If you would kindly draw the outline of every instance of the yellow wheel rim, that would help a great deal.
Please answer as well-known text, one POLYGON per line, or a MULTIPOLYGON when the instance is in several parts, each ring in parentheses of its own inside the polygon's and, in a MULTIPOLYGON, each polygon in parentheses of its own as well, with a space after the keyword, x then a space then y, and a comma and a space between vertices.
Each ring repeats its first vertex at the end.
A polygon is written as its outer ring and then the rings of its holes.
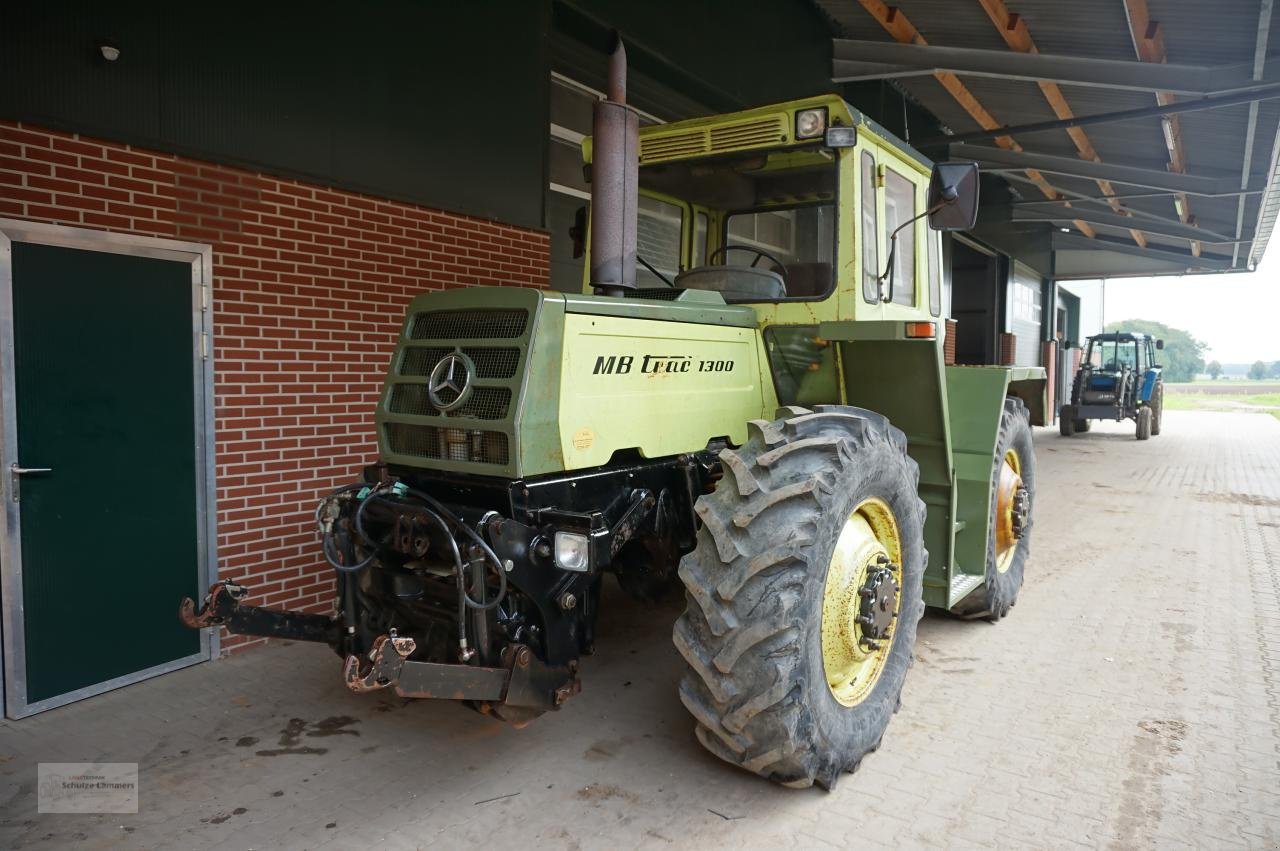
POLYGON ((902 549, 898 526, 891 509, 883 500, 873 498, 864 501, 852 512, 842 528, 832 555, 825 582, 821 631, 824 669, 828 686, 836 700, 845 706, 854 707, 868 696, 883 671, 897 633, 897 618, 901 607, 902 549))
POLYGON ((996 568, 999 573, 1007 572, 1013 561, 1021 535, 1021 527, 1019 522, 1015 522, 1015 512, 1018 507, 1018 491, 1023 488, 1021 459, 1015 449, 1009 448, 1004 455, 997 479, 996 544, 996 568))

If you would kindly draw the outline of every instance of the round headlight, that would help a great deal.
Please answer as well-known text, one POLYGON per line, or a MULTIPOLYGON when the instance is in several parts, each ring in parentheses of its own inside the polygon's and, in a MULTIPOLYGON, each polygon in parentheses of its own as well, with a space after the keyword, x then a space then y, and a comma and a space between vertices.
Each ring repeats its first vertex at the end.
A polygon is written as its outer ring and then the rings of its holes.
POLYGON ((815 138, 822 135, 826 129, 827 119, 826 107, 801 110, 796 115, 796 138, 801 139, 815 138))

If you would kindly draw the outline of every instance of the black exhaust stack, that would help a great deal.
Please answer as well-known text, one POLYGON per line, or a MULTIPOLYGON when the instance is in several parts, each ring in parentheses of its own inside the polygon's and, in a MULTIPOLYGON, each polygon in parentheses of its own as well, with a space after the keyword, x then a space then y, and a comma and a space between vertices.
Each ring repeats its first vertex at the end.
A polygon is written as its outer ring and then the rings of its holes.
POLYGON ((590 268, 592 284, 598 295, 619 296, 636 287, 638 162, 639 117, 636 111, 626 105, 626 53, 620 36, 615 33, 613 50, 609 62, 606 100, 594 103, 591 178, 592 187, 590 268))

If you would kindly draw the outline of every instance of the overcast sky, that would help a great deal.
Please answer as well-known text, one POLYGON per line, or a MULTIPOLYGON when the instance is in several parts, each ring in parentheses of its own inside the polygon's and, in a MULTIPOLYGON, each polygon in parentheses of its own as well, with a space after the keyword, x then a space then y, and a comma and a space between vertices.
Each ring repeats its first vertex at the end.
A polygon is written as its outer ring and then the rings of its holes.
POLYGON ((1196 338, 1209 344, 1206 361, 1216 359, 1223 363, 1250 363, 1260 359, 1270 363, 1280 358, 1280 253, 1270 244, 1256 272, 1250 273, 1157 278, 1109 279, 1105 285, 1105 323, 1133 318, 1152 320, 1191 332, 1196 338))

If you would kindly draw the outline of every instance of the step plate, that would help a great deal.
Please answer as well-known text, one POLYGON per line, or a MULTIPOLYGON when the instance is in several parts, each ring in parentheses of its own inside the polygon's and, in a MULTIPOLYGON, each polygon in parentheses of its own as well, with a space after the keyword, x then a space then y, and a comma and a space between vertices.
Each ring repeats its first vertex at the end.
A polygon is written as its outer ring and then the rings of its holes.
POLYGON ((959 602, 983 583, 985 577, 960 573, 956 573, 951 582, 949 592, 949 608, 959 602))

